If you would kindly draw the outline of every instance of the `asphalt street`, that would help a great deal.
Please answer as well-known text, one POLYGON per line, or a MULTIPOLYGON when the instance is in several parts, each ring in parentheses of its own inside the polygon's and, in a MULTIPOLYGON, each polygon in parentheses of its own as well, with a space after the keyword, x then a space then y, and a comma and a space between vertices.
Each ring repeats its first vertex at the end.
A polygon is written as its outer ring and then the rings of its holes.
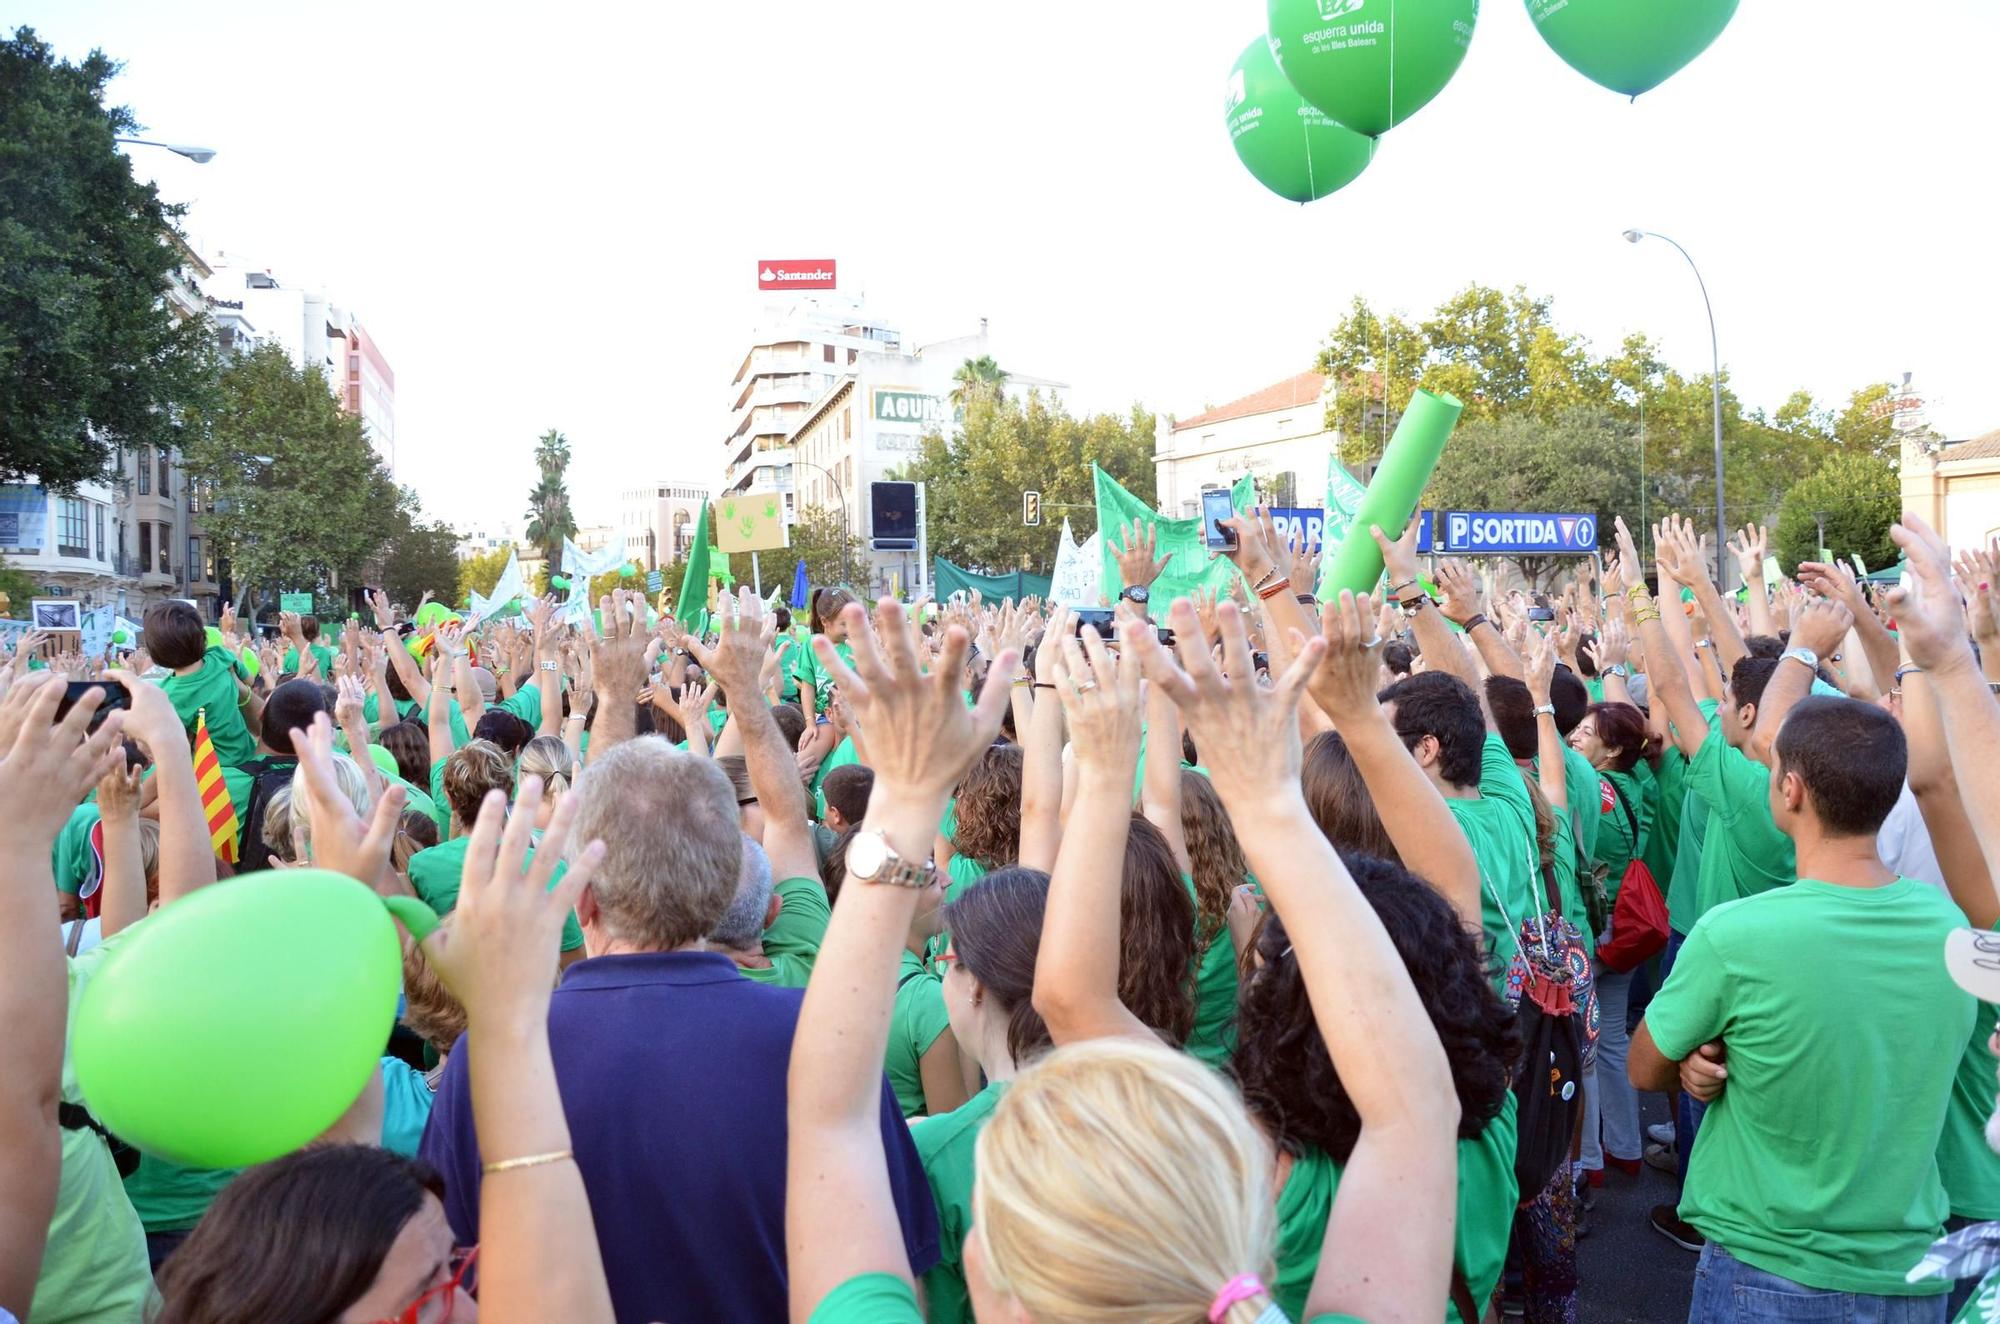
MULTIPOLYGON (((1651 1228, 1647 1219, 1653 1206, 1678 1200, 1678 1185, 1672 1178, 1646 1166, 1636 1178, 1614 1171, 1608 1172, 1605 1186, 1597 1189, 1595 1206, 1587 1216, 1589 1232, 1579 1244, 1579 1317, 1581 1324, 1682 1324, 1686 1320, 1697 1256, 1682 1249, 1651 1228)), ((1642 1095, 1642 1123, 1648 1125, 1668 1120, 1663 1096, 1642 1095)))

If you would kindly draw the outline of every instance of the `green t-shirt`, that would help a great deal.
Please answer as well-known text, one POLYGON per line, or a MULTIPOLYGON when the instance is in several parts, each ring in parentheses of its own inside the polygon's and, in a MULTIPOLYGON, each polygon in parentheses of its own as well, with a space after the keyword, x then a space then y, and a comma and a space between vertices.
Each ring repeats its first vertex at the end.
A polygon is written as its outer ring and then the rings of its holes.
POLYGON ((2000 1162, 1985 1140, 1985 1126, 1995 1107, 1996 1058, 1987 1045, 1997 1023, 1994 1003, 1977 1002, 1974 1026, 1957 1068, 1937 1156, 1939 1173, 1953 1215, 1980 1221, 2000 1219, 2000 1162))
POLYGON ((429 783, 429 797, 431 801, 434 820, 438 825, 441 841, 450 837, 452 811, 444 787, 444 772, 448 760, 434 760, 431 765, 429 783))
POLYGON ((813 786, 817 816, 823 820, 827 811, 823 790, 823 783, 827 775, 837 767, 858 763, 859 756, 851 739, 844 737, 822 761, 814 776, 813 786))
POLYGON ((940 1260, 923 1278, 930 1324, 971 1324, 973 1316, 961 1258, 964 1241, 971 1230, 977 1137, 1007 1088, 1008 1082, 998 1081, 990 1083, 958 1109, 911 1123, 910 1134, 922 1162, 938 1213, 940 1260))
POLYGON ((822 1298, 809 1317, 808 1324, 925 1324, 924 1313, 919 1309, 913 1286, 892 1274, 876 1272, 859 1275, 842 1283, 822 1298))
MULTIPOLYGON (((1192 971, 1196 1010, 1194 1024, 1184 1048, 1189 1055, 1218 1070, 1227 1070, 1237 1045, 1236 1020, 1238 996, 1238 976, 1236 954, 1226 923, 1205 934, 1197 913, 1195 939, 1197 948, 1192 971)), ((1193 878, 1183 874, 1183 881, 1191 897, 1197 897, 1193 878)))
MULTIPOLYGON (((80 1322, 115 1324, 146 1318, 155 1299, 143 1224, 124 1189, 108 1145, 92 1130, 62 1128, 60 1184, 29 1316, 36 1324, 80 1322)), ((68 1023, 74 1027, 79 1001, 90 978, 143 920, 68 962, 68 1023)), ((62 1069, 61 1100, 88 1106, 76 1080, 71 1054, 66 1050, 62 1069)))
POLYGON ((399 1058, 386 1056, 380 1059, 379 1070, 383 1086, 383 1114, 381 1147, 409 1158, 417 1157, 422 1136, 435 1101, 435 1093, 424 1073, 399 1058))
POLYGON ((1696 920, 1716 906, 1789 884, 1797 873, 1792 841, 1775 826, 1769 806, 1770 769, 1729 745, 1720 728, 1712 730, 1689 765, 1688 784, 1690 794, 1706 803, 1711 814, 1703 845, 1697 888, 1696 920))
MULTIPOLYGON (((1555 821, 1552 871, 1557 882, 1562 914, 1578 930, 1587 951, 1595 951, 1596 936, 1582 888, 1578 865, 1579 857, 1575 848, 1567 815, 1557 815, 1555 821)), ((1538 911, 1546 911, 1546 886, 1538 896, 1538 911)))
POLYGON ((1504 988, 1506 971, 1518 947, 1518 925, 1545 908, 1533 807, 1519 769, 1499 736, 1489 732, 1483 746, 1478 799, 1446 798, 1446 803, 1467 837, 1481 874, 1481 926, 1487 942, 1490 969, 1496 989, 1504 988))
POLYGON ((86 801, 73 810, 64 827, 59 831, 52 853, 52 867, 56 887, 59 891, 74 895, 98 872, 98 865, 90 841, 91 834, 101 817, 98 807, 94 802, 86 801))
POLYGON ((906 949, 902 954, 890 1026, 885 1069, 905 1119, 926 1115, 926 1101, 920 1067, 921 1058, 950 1026, 943 997, 941 979, 927 969, 920 957, 906 949))
POLYGON ((1706 1041, 1723 1041, 1730 1078, 1702 1121, 1680 1205, 1681 1216, 1742 1262, 1820 1290, 1895 1296, 1934 1295, 1949 1290, 1940 1279, 1910 1285, 1903 1277, 1940 1233, 1949 1207, 1935 1161, 1950 1093, 1975 1019, 1974 1000, 1955 986, 1940 957, 1947 935, 1964 917, 1935 887, 1905 878, 1880 888, 1850 888, 1807 879, 1707 911, 1686 939, 1669 978, 1647 1009, 1644 1020, 1661 1054, 1678 1062, 1706 1041))
POLYGON ((1591 856, 1595 864, 1607 870, 1604 879, 1607 898, 1614 903, 1626 869, 1634 858, 1643 854, 1654 815, 1648 789, 1650 782, 1630 772, 1607 770, 1600 773, 1593 772, 1595 800, 1594 805, 1598 812, 1597 846, 1591 856))
MULTIPOLYGON (((1500 1110, 1479 1136, 1458 1141, 1458 1189, 1453 1252, 1476 1302, 1491 1298, 1503 1268, 1519 1196, 1514 1169, 1517 1142, 1516 1099, 1509 1091, 1500 1110)), ((1319 1263, 1327 1225, 1342 1170, 1323 1150, 1308 1146, 1295 1160, 1277 1199, 1276 1277, 1273 1296, 1289 1319, 1303 1310, 1319 1263)), ((1448 1324, 1463 1324, 1454 1304, 1447 1302, 1448 1324)))
MULTIPOLYGON (((335 650, 331 647, 317 643, 308 644, 308 651, 318 660, 319 668, 316 678, 329 684, 333 683, 335 650)), ((300 664, 300 656, 297 648, 288 648, 283 663, 283 671, 288 674, 297 674, 300 664)))
MULTIPOLYGON (((469 837, 457 837, 411 855, 408 872, 410 884, 420 898, 441 917, 451 913, 459 893, 469 837)), ((565 917, 559 947, 565 953, 583 948, 583 937, 573 913, 565 917)), ((558 864, 549 883, 552 889, 564 876, 566 865, 558 864)), ((532 862, 534 851, 529 847, 524 858, 524 868, 532 862)))
MULTIPOLYGON (((824 714, 833 698, 835 674, 821 666, 808 640, 802 643, 795 651, 795 661, 792 673, 795 682, 802 692, 809 687, 815 697, 816 711, 824 714)), ((835 652, 845 662, 852 663, 852 649, 850 644, 843 642, 834 645, 835 652)))
POLYGON ((242 715, 236 680, 236 663, 225 648, 211 646, 193 672, 169 676, 161 682, 192 742, 200 713, 205 709, 209 733, 219 761, 226 766, 236 766, 256 758, 256 744, 242 715))
POLYGON ((1592 859, 1597 848, 1598 822, 1595 809, 1598 776, 1596 770, 1581 753, 1564 745, 1564 776, 1568 802, 1567 817, 1571 824, 1575 848, 1584 859, 1592 859))
POLYGON ((148 1233, 184 1231, 195 1227, 222 1190, 242 1169, 202 1169, 185 1167, 160 1157, 142 1152, 138 1168, 124 1182, 126 1194, 148 1233))
POLYGON ((780 914, 763 935, 763 950, 772 965, 761 968, 738 967, 745 977, 765 985, 805 989, 830 920, 830 909, 824 888, 815 878, 793 878, 780 881, 773 889, 782 900, 780 914))
MULTIPOLYGON (((1670 754, 1679 756, 1681 762, 1679 786, 1682 804, 1667 900, 1671 930, 1684 936, 1690 931, 1699 915, 1698 899, 1701 859, 1708 829, 1709 807, 1700 796, 1692 794, 1689 784, 1690 761, 1676 746, 1670 746, 1670 754)), ((1719 702, 1702 699, 1698 704, 1711 734, 1719 730, 1719 702)))
POLYGON ((1649 784, 1653 815, 1642 857, 1665 897, 1671 889, 1686 797, 1685 777, 1686 760, 1677 748, 1669 746, 1663 751, 1657 771, 1642 762, 1634 771, 1641 771, 1641 782, 1649 784))
MULTIPOLYGON (((381 720, 379 696, 371 688, 365 700, 363 712, 364 720, 372 726, 378 727, 385 724, 381 720)), ((415 700, 393 700, 398 722, 414 716, 421 716, 421 707, 415 700)))
POLYGON ((989 871, 985 865, 970 856, 954 853, 946 869, 950 880, 946 889, 946 902, 955 901, 970 885, 986 875, 989 871))

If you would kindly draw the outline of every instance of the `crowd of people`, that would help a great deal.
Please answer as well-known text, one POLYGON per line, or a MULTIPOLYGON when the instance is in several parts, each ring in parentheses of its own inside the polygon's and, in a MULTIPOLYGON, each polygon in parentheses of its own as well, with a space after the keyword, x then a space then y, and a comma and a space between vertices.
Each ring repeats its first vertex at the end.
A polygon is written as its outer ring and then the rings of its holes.
POLYGON ((2000 1318, 2000 1112, 1996 1112, 2000 815, 2000 648, 1994 552, 1958 558, 1916 517, 1896 526, 1905 580, 1879 597, 1831 562, 1767 585, 1761 531, 1741 535, 1742 589, 1714 582, 1708 545, 1674 518, 1548 591, 1502 591, 1468 562, 1421 563, 1411 531, 1377 530, 1384 592, 1316 600, 1317 562, 1257 510, 1235 519, 1231 594, 1153 601, 1163 563, 1145 529, 1111 530, 1121 577, 1111 625, 1041 602, 862 603, 830 586, 794 618, 745 591, 684 622, 622 592, 569 624, 547 599, 504 621, 414 620, 378 596, 372 627, 284 615, 273 638, 175 601, 148 609, 138 650, 89 661, 28 638, 1 672, 0 959, 0 1324, 436 1324, 448 1320, 1015 1324, 1576 1321, 1580 1296, 1625 1313, 1619 1282, 1579 1282, 1576 1251, 1601 1189, 1654 1164, 1682 1183, 1650 1224, 1697 1260, 1690 1321, 2000 1318), (129 1146, 95 1117, 73 1069, 67 1028, 92 981, 169 909, 207 886, 279 888, 308 865, 431 907, 442 926, 405 946, 395 1028, 366 1087, 322 1137, 248 1169, 196 1169, 129 1146), (1666 1096, 1670 1122, 1642 1128, 1646 1093, 1666 1096))

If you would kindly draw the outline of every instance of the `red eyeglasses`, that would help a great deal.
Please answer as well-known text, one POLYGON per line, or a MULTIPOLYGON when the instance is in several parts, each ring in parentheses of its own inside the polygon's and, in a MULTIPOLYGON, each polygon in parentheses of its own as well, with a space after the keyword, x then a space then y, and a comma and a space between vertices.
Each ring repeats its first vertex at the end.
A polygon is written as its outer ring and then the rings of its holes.
POLYGON ((455 1250, 449 1262, 452 1272, 448 1280, 426 1291, 391 1319, 380 1320, 376 1324, 448 1324, 454 1317, 458 1291, 477 1260, 478 1246, 455 1250))

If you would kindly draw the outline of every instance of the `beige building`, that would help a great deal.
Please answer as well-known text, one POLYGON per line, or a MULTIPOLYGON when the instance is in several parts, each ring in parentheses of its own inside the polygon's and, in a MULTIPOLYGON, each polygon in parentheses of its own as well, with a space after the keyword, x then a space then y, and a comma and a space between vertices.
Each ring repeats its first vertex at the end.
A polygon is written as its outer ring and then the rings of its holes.
POLYGON ((2000 536, 2000 429, 1966 440, 1941 443, 1921 435, 1904 435, 1901 448, 1902 507, 1919 513, 1956 549, 1989 545, 2000 536))
POLYGON ((1155 456, 1158 510, 1172 518, 1196 517, 1203 490, 1231 486, 1247 472, 1256 480, 1260 494, 1278 506, 1319 506, 1324 500, 1328 458, 1339 437, 1324 424, 1333 382, 1315 372, 1302 372, 1244 397, 1181 420, 1166 415, 1157 421, 1155 456))

